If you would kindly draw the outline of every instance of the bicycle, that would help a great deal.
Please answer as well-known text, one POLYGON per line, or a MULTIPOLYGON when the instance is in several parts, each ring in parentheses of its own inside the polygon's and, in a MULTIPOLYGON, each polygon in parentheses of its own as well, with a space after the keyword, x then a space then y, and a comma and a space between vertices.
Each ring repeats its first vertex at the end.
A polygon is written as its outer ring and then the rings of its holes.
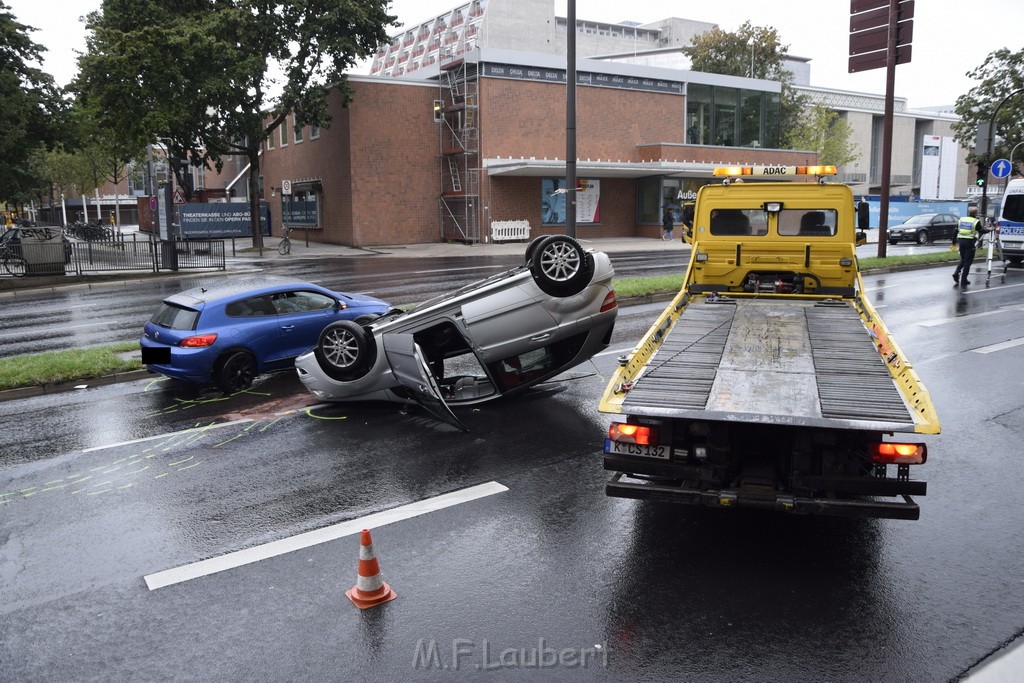
POLYGON ((5 243, 0 248, 0 261, 8 273, 15 277, 20 277, 26 274, 27 267, 26 262, 21 253, 20 245, 13 245, 9 243, 5 243))
POLYGON ((278 246, 278 250, 281 255, 287 255, 290 253, 291 245, 290 235, 292 228, 284 228, 284 234, 278 246))

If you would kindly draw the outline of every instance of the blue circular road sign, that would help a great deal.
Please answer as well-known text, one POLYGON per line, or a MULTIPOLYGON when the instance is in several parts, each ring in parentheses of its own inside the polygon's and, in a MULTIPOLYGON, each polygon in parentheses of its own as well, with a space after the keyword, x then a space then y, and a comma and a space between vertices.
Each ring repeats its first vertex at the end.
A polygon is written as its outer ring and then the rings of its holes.
POLYGON ((1008 160, 1000 158, 994 161, 990 166, 992 175, 996 178, 1004 178, 1009 176, 1012 168, 1012 166, 1008 160))

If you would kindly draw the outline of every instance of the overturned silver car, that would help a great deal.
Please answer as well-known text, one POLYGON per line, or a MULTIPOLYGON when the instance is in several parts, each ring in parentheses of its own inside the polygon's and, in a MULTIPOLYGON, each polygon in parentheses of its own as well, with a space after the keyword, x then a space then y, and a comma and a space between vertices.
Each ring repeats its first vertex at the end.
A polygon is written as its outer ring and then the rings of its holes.
POLYGON ((525 264, 425 302, 409 310, 394 309, 369 322, 338 321, 323 329, 316 347, 297 357, 295 364, 300 380, 316 396, 323 401, 356 401, 379 400, 419 404, 441 420, 465 430, 448 406, 472 404, 523 391, 587 360, 609 345, 618 307, 612 284, 614 272, 607 254, 585 250, 574 238, 558 235, 538 237, 527 247, 525 264))

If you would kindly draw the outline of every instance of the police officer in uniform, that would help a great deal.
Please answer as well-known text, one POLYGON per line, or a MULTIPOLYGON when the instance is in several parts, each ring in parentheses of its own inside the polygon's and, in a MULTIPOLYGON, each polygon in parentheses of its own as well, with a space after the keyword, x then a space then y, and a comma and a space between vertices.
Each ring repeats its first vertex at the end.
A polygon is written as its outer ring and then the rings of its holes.
POLYGON ((981 221, 977 218, 978 208, 973 206, 968 209, 968 216, 961 218, 958 223, 957 242, 960 255, 960 261, 952 276, 955 283, 961 286, 969 285, 968 275, 976 252, 976 245, 977 237, 991 231, 982 225, 981 221))

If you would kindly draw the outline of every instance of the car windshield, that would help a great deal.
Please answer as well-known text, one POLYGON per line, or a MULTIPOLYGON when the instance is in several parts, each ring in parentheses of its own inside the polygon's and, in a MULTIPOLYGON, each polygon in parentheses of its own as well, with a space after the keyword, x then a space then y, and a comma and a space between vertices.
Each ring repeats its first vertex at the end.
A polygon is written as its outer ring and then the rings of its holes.
POLYGON ((926 224, 930 223, 931 219, 933 218, 933 214, 927 214, 915 216, 906 221, 904 225, 911 225, 926 224))

